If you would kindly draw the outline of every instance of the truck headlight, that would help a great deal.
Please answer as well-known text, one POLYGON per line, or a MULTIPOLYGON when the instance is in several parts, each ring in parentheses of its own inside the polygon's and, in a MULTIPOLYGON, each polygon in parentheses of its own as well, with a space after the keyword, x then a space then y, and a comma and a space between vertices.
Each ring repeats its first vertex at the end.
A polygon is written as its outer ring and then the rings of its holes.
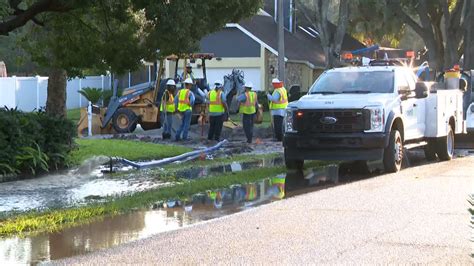
POLYGON ((384 131, 385 121, 385 115, 383 107, 378 106, 370 107, 371 106, 364 108, 370 111, 370 117, 369 119, 370 129, 365 131, 366 132, 382 132, 384 131))
POLYGON ((287 109, 285 113, 285 114, 284 124, 285 132, 293 132, 291 133, 297 132, 295 128, 294 127, 295 111, 297 110, 293 109, 287 109))

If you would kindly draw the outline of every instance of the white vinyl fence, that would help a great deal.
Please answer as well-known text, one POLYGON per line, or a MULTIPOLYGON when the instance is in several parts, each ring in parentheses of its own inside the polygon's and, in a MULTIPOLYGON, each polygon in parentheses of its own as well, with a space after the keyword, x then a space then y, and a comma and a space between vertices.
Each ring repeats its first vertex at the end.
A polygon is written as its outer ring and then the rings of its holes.
MULTIPOLYGON (((14 77, 0 78, 0 108, 6 106, 10 108, 17 108, 23 111, 31 111, 46 106, 48 77, 42 77, 38 76, 34 77, 14 77)), ((77 92, 82 88, 89 87, 107 89, 111 89, 111 81, 110 76, 88 76, 83 79, 77 78, 68 80, 67 85, 67 109, 72 109, 87 106, 87 100, 77 92)))

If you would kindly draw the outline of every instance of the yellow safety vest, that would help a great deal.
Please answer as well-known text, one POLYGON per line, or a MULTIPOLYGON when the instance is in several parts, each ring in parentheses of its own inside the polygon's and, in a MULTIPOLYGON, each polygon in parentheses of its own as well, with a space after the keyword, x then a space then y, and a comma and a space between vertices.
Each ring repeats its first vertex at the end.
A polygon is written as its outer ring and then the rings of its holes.
POLYGON ((278 101, 276 102, 271 101, 270 104, 270 108, 271 110, 282 109, 286 109, 286 108, 288 104, 288 99, 286 89, 283 87, 282 87, 274 90, 274 93, 277 92, 279 93, 280 97, 278 101))
POLYGON ((190 90, 184 88, 179 91, 178 98, 178 111, 180 112, 184 112, 192 109, 190 102, 189 95, 190 97, 190 90))
POLYGON ((211 90, 213 91, 209 92, 209 98, 210 102, 209 107, 209 112, 214 113, 222 113, 226 111, 222 102, 222 96, 221 98, 222 93, 221 91, 211 90))
POLYGON ((165 91, 165 94, 161 103, 160 108, 160 112, 162 112, 165 110, 166 112, 173 113, 175 112, 175 107, 174 98, 173 94, 168 91, 165 91), (168 101, 165 101, 166 95, 168 96, 168 101))
POLYGON ((255 114, 256 112, 256 106, 255 108, 256 100, 257 96, 255 92, 245 92, 246 99, 245 103, 240 103, 239 112, 243 114, 255 114))

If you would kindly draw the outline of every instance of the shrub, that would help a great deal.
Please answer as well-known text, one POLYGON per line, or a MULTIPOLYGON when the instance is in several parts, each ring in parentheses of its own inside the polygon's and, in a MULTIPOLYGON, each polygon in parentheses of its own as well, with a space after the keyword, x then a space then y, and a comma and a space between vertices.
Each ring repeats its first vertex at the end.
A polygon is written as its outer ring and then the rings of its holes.
POLYGON ((27 113, 22 112, 15 109, 2 109, 0 111, 0 150, 0 174, 6 175, 11 174, 25 174, 29 173, 33 174, 63 167, 69 152, 72 148, 72 141, 75 131, 73 123, 65 118, 61 118, 48 115, 43 111, 27 113))

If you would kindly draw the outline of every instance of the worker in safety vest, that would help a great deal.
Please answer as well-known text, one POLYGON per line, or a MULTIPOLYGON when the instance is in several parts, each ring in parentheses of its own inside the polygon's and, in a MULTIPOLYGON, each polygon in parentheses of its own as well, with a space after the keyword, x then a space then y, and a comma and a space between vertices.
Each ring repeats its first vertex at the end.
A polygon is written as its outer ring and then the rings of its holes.
POLYGON ((254 123, 254 119, 258 108, 258 103, 257 96, 256 92, 252 91, 253 86, 252 82, 246 82, 244 86, 245 92, 237 97, 237 99, 240 104, 239 111, 242 115, 242 122, 244 131, 247 139, 247 143, 252 143, 254 123))
POLYGON ((194 94, 190 91, 193 85, 193 82, 191 78, 187 78, 184 82, 185 84, 184 88, 183 88, 178 91, 177 97, 175 97, 175 107, 182 117, 182 122, 179 128, 176 133, 176 141, 184 140, 188 140, 188 133, 191 122, 192 114, 192 107, 194 106, 195 98, 194 94))
POLYGON ((282 141, 283 137, 283 119, 285 114, 285 110, 288 104, 287 92, 283 84, 279 79, 276 78, 272 80, 272 84, 274 89, 273 94, 267 94, 267 97, 270 103, 269 106, 273 120, 273 124, 274 136, 277 141, 282 141))
POLYGON ((209 125, 208 140, 214 140, 219 141, 224 121, 224 115, 227 114, 228 108, 225 95, 222 90, 223 88, 223 83, 220 81, 215 81, 214 87, 215 88, 208 93, 209 105, 209 125))
POLYGON ((169 79, 166 84, 166 88, 161 100, 160 109, 161 120, 163 124, 163 131, 162 135, 163 139, 171 139, 171 134, 173 115, 176 110, 175 106, 174 97, 176 90, 176 84, 173 79, 169 79))
POLYGON ((181 76, 181 80, 184 80, 188 78, 192 78, 191 79, 194 83, 195 79, 194 74, 192 70, 192 66, 189 62, 186 66, 186 67, 181 76))

